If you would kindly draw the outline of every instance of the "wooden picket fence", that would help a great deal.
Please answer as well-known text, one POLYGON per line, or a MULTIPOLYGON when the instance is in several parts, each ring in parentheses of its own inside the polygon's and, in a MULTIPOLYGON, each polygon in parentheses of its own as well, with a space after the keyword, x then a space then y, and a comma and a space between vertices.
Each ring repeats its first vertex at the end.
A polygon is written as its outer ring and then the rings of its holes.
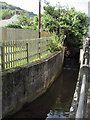
POLYGON ((36 39, 32 39, 28 40, 30 39, 25 40, 7 41, 2 42, 0 46, 0 71, 2 71, 13 68, 21 66, 26 64, 40 59, 46 55, 48 55, 49 52, 48 51, 49 38, 38 38, 36 39))

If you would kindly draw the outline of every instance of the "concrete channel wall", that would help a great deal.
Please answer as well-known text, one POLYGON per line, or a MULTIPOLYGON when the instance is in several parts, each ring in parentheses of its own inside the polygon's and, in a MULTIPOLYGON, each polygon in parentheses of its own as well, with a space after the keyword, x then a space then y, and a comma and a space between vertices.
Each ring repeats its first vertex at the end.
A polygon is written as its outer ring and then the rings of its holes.
POLYGON ((33 101, 34 100, 46 91, 53 82, 58 76, 61 73, 63 64, 64 56, 64 48, 62 52, 55 53, 46 58, 35 63, 30 64, 16 69, 16 68, 12 70, 4 72, 2 76, 2 81, 3 85, 2 89, 3 99, 3 106, 2 111, 3 117, 10 115, 16 112, 22 108, 22 106, 33 101))

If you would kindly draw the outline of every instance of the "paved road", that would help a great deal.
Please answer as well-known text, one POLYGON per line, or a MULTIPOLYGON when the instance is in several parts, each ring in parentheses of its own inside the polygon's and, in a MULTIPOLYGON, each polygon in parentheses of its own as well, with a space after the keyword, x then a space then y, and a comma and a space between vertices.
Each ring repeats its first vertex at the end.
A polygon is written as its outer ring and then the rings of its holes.
POLYGON ((20 15, 15 15, 9 19, 5 20, 0 20, 0 27, 3 27, 9 24, 14 23, 19 20, 16 18, 20 15))

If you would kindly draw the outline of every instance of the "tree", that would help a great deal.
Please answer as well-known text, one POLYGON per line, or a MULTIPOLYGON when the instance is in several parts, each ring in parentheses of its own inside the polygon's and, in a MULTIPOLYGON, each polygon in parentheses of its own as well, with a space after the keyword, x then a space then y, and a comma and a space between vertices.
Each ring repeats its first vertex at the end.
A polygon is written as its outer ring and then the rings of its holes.
POLYGON ((19 22, 17 23, 23 26, 28 26, 32 25, 32 16, 31 18, 29 14, 20 14, 18 18, 19 22))
POLYGON ((55 32, 58 37, 58 40, 60 40, 60 42, 65 44, 66 45, 74 47, 76 47, 80 48, 82 44, 82 42, 86 35, 88 30, 88 24, 86 20, 87 16, 85 13, 77 12, 74 8, 68 9, 70 8, 60 6, 60 4, 55 5, 57 6, 51 6, 48 2, 45 7, 44 5, 44 13, 42 17, 42 26, 43 30, 49 31, 51 33, 55 32), (61 38, 63 39, 60 39, 61 38))
POLYGON ((19 22, 18 20, 18 24, 22 26, 23 29, 28 29, 37 30, 38 20, 37 16, 33 16, 33 17, 28 14, 21 14, 18 18, 19 22))
POLYGON ((0 12, 0 20, 8 19, 14 15, 15 13, 16 12, 8 9, 1 9, 0 12))

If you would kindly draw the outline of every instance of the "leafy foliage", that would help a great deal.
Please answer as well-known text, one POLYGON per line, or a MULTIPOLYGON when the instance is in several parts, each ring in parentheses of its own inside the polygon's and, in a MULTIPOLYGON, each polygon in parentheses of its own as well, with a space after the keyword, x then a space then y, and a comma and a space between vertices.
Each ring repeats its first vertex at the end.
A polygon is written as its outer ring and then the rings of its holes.
POLYGON ((60 38, 57 37, 59 36, 55 35, 57 34, 53 32, 53 33, 50 40, 49 45, 49 51, 51 52, 60 51, 62 48, 62 44, 60 42, 60 38))
POLYGON ((31 23, 31 17, 27 14, 23 15, 22 13, 18 18, 19 20, 19 24, 23 25, 21 26, 26 26, 24 25, 29 26, 31 23))
POLYGON ((37 16, 32 17, 27 14, 21 14, 18 18, 19 22, 17 23, 22 26, 23 29, 28 29, 37 30, 38 26, 37 27, 38 23, 38 19, 37 16))
POLYGON ((1 2, 0 0, 0 19, 5 19, 10 17, 17 12, 20 13, 27 14, 31 16, 38 16, 32 12, 30 12, 20 8, 21 7, 15 7, 17 6, 10 5, 5 2, 1 2))
POLYGON ((8 9, 1 9, 0 12, 0 20, 7 19, 11 17, 15 14, 15 11, 12 11, 8 9))
POLYGON ((85 13, 78 12, 73 8, 70 9, 65 7, 60 6, 60 4, 55 5, 57 6, 51 6, 48 2, 44 8, 44 12, 45 11, 42 17, 42 26, 43 30, 47 30, 48 31, 51 33, 53 33, 54 32, 60 39, 63 34, 63 40, 62 40, 65 45, 75 47, 80 48, 82 44, 82 41, 86 35, 88 30, 88 24, 86 20, 86 16, 87 17, 85 13))
POLYGON ((15 28, 22 29, 22 28, 19 24, 15 23, 11 23, 13 24, 9 24, 5 27, 10 28, 15 28))
POLYGON ((19 14, 18 21, 19 22, 13 23, 12 23, 6 26, 6 27, 11 28, 15 28, 26 29, 37 30, 38 28, 37 24, 38 26, 38 20, 37 16, 32 17, 27 14, 21 14, 20 16, 19 14))
MULTIPOLYGON (((53 37, 51 41, 50 42, 50 51, 53 51, 61 49, 61 45, 69 46, 77 48, 80 48, 82 46, 82 42, 85 37, 86 37, 88 29, 88 24, 86 20, 87 16, 85 13, 78 12, 74 9, 76 8, 70 8, 70 9, 66 7, 62 7, 59 3, 55 6, 50 5, 49 1, 48 3, 47 1, 46 4, 44 7, 44 14, 42 14, 41 24, 42 30, 47 31, 51 33, 53 37)), ((24 14, 22 10, 22 14, 18 17, 19 21, 16 26, 12 25, 11 26, 9 25, 8 27, 15 26, 13 27, 19 26, 24 29, 28 29, 37 30, 38 28, 38 17, 36 16, 33 17, 28 14, 29 13, 24 14)), ((18 10, 20 10, 19 8, 18 10)))

